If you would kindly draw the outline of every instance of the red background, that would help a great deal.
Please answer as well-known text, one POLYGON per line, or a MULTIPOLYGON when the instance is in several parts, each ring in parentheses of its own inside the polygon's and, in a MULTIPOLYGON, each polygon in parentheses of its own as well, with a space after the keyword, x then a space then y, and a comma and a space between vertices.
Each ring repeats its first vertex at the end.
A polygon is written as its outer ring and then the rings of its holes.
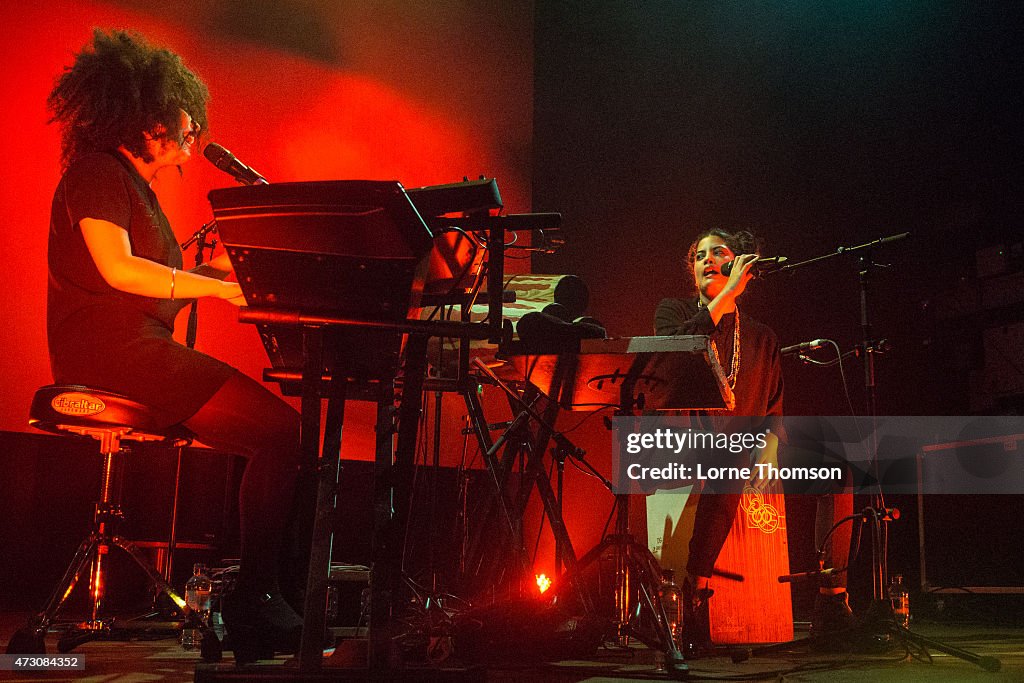
MULTIPOLYGON (((272 180, 395 179, 409 187, 450 182, 483 174, 497 178, 507 208, 512 211, 530 210, 529 165, 532 115, 532 14, 500 3, 375 3, 372 9, 362 3, 297 3, 170 2, 153 9, 146 3, 73 3, 44 1, 0 10, 0 23, 9 28, 0 52, 5 77, 0 84, 0 127, 4 132, 4 167, 0 191, 0 209, 7 241, 0 295, 5 332, 0 343, 0 430, 25 430, 26 409, 35 388, 50 381, 45 334, 46 239, 50 200, 60 174, 58 129, 47 123, 46 98, 55 78, 91 36, 91 27, 130 28, 179 53, 211 89, 210 136, 272 180), (263 25, 252 16, 255 12, 269 13, 263 25)), ((184 166, 183 178, 172 170, 162 172, 153 185, 179 238, 183 240, 212 216, 205 194, 233 182, 201 157, 184 166)), ((198 348, 258 378, 267 361, 254 329, 236 323, 234 309, 218 301, 201 303, 198 348)), ((373 422, 369 410, 353 405, 346 435, 346 456, 358 458, 369 452, 366 428, 373 422)), ((184 318, 178 319, 179 336, 184 334, 184 318)))
MULTIPOLYGON (((533 107, 533 16, 531 3, 477 2, 412 3, 211 2, 115 3, 42 1, 0 10, 0 23, 8 28, 7 40, 0 44, 0 61, 5 75, 0 85, 0 120, 5 158, 0 185, 0 208, 7 245, 0 285, 0 314, 6 332, 0 338, 0 431, 27 431, 27 409, 34 389, 51 381, 45 337, 46 243, 50 200, 60 176, 58 129, 47 122, 45 101, 55 78, 91 36, 91 28, 129 28, 179 53, 207 84, 211 93, 209 139, 219 142, 272 181, 335 179, 397 179, 407 187, 451 182, 484 175, 497 179, 507 211, 530 211, 533 107)), ((180 241, 212 217, 206 194, 233 181, 199 157, 177 172, 164 170, 153 185, 180 241)), ((217 301, 201 302, 198 348, 258 378, 268 362, 254 329, 237 323, 235 308, 217 301)), ((595 480, 570 472, 567 477, 567 521, 588 527, 587 538, 573 538, 582 551, 596 541, 610 505, 581 504, 602 493, 595 480)), ((372 458, 374 410, 371 404, 354 403, 347 409, 343 458, 372 458)), ((457 465, 463 449, 461 398, 446 396, 442 436, 442 465, 457 465)), ((489 421, 508 419, 508 409, 499 395, 485 395, 489 421)), ((538 571, 551 572, 552 544, 546 533, 540 541, 538 571)), ((605 453, 609 437, 597 428, 587 449, 605 453)), ((530 261, 508 260, 509 272, 522 271, 530 261)), ((185 312, 178 321, 178 339, 184 339, 185 312)), ((535 539, 536 519, 526 533, 535 539)), ((432 395, 424 407, 432 416, 432 395)))

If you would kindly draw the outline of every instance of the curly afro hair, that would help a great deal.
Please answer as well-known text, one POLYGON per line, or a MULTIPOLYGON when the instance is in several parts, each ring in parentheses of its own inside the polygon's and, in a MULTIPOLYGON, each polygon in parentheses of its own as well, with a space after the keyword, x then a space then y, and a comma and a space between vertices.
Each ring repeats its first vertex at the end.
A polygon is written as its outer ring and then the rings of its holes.
POLYGON ((745 230, 739 230, 731 231, 719 228, 711 228, 703 231, 694 239, 688 251, 686 263, 687 270, 690 276, 688 281, 692 286, 695 281, 695 274, 694 270, 697 248, 700 241, 709 236, 716 236, 722 239, 732 252, 736 255, 754 253, 760 253, 762 247, 761 240, 752 233, 745 230))
POLYGON ((202 130, 206 130, 208 90, 199 77, 185 66, 178 55, 166 49, 152 46, 140 35, 128 31, 94 29, 93 39, 75 56, 74 63, 59 76, 47 100, 47 105, 52 114, 50 121, 60 124, 62 137, 61 159, 65 166, 81 155, 123 147, 146 162, 154 160, 147 149, 146 136, 160 135, 177 140, 182 134, 179 109, 187 112, 202 130))

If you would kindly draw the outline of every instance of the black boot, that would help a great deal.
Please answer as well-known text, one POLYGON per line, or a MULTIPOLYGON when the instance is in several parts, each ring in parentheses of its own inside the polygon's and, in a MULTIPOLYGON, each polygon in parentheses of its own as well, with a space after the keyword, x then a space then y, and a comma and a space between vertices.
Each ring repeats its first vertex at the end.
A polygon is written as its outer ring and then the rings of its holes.
POLYGON ((858 624, 848 603, 848 593, 844 591, 836 594, 824 594, 819 592, 816 597, 809 635, 815 640, 815 648, 826 651, 848 651, 851 647, 858 624))
POLYGON ((711 650, 713 646, 710 636, 710 624, 708 606, 708 600, 715 592, 708 587, 697 589, 692 577, 687 576, 683 583, 682 589, 683 611, 683 640, 681 647, 685 657, 690 659, 699 657, 711 650))
POLYGON ((299 474, 295 487, 295 495, 288 517, 283 537, 278 576, 282 596, 298 615, 303 616, 310 557, 318 479, 316 473, 310 473, 304 469, 299 474))
POLYGON ((281 591, 281 595, 289 606, 293 609, 300 618, 304 615, 307 576, 308 568, 308 562, 297 560, 288 564, 282 568, 279 580, 281 591))
POLYGON ((235 654, 236 661, 240 664, 273 657, 275 653, 291 654, 297 651, 300 642, 303 622, 296 612, 288 605, 280 594, 259 593, 237 589, 224 597, 222 613, 230 645, 235 654))

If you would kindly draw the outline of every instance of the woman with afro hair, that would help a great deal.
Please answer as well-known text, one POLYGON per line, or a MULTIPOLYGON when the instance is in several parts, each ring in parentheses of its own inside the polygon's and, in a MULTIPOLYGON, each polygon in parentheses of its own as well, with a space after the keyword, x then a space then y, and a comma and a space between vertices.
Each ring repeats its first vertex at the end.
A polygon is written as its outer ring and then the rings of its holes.
POLYGON ((63 173, 53 197, 48 244, 47 330, 52 373, 57 383, 86 385, 126 395, 162 415, 167 426, 182 424, 205 444, 248 457, 240 493, 241 561, 236 591, 225 598, 223 614, 238 658, 254 659, 269 650, 288 651, 297 647, 303 621, 282 596, 279 578, 286 525, 292 506, 300 462, 298 412, 257 382, 220 361, 179 344, 171 337, 177 312, 196 298, 213 297, 243 306, 240 285, 223 280, 232 269, 225 253, 192 271, 182 269, 182 253, 150 184, 162 169, 184 165, 199 147, 199 138, 207 126, 207 88, 173 51, 153 46, 134 33, 95 30, 93 38, 60 75, 47 101, 53 119, 61 128, 63 173))

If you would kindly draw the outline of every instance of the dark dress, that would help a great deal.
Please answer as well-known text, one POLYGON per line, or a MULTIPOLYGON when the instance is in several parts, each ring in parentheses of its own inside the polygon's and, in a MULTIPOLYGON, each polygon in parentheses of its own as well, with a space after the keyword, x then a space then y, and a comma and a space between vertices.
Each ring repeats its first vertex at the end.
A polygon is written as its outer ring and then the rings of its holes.
POLYGON ((228 365, 176 342, 172 337, 175 315, 191 301, 149 298, 121 292, 108 285, 96 267, 78 226, 83 218, 103 219, 126 229, 134 255, 168 266, 182 268, 182 253, 153 191, 124 156, 116 152, 86 154, 70 164, 56 189, 52 203, 48 248, 47 328, 51 368, 55 383, 81 384, 123 394, 160 412, 168 426, 191 418, 236 371, 228 365))
MULTIPOLYGON (((736 401, 735 410, 715 415, 716 427, 730 431, 748 431, 769 428, 778 435, 783 428, 782 419, 783 384, 778 339, 771 329, 741 311, 741 346, 740 365, 734 389, 736 401), (747 422, 743 417, 763 418, 747 422), (723 426, 722 421, 729 422, 729 427, 723 426)), ((696 299, 686 300, 670 298, 661 301, 656 309, 654 326, 657 335, 708 335, 715 341, 724 371, 728 374, 733 353, 735 314, 727 314, 715 325, 707 308, 698 305, 696 299)))
MULTIPOLYGON (((740 363, 734 389, 736 404, 735 410, 719 412, 713 415, 702 413, 690 413, 707 427, 722 433, 753 432, 768 428, 781 439, 786 438, 782 422, 783 385, 778 341, 773 331, 740 311, 740 363)), ((739 506, 743 481, 726 480, 704 488, 706 492, 712 488, 718 493, 700 496, 695 514, 687 564, 688 574, 710 577, 717 559, 725 542, 739 506)), ((709 335, 716 343, 723 369, 728 373, 733 355, 733 338, 736 314, 724 315, 716 326, 705 307, 698 306, 697 300, 664 299, 655 312, 655 329, 657 335, 709 335)), ((750 466, 748 453, 732 454, 725 451, 718 454, 719 462, 726 466, 750 466)))

